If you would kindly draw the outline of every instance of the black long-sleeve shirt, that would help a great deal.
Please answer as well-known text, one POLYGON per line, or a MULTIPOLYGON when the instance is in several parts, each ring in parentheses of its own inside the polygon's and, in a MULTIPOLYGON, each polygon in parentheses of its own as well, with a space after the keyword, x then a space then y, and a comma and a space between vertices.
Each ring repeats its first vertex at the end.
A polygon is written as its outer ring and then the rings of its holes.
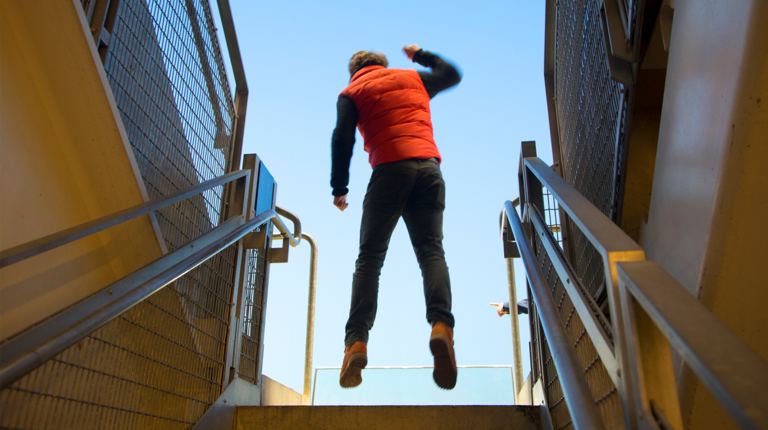
MULTIPOLYGON (((353 101, 342 94, 337 101, 337 122, 332 137, 332 160, 331 183, 333 196, 342 196, 348 194, 349 168, 355 141, 355 131, 358 120, 358 111, 353 101)), ((431 72, 418 72, 430 99, 440 92, 457 84, 461 81, 461 77, 457 69, 436 55, 424 50, 420 50, 413 55, 413 61, 425 67, 432 68, 431 72)))

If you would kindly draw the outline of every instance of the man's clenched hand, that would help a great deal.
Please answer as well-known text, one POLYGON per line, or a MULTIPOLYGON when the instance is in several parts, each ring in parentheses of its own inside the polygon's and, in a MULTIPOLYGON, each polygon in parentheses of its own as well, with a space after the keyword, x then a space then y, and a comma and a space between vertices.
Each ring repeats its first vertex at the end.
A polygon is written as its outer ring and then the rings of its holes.
POLYGON ((346 195, 342 196, 335 196, 333 200, 333 204, 341 211, 343 211, 347 208, 348 204, 346 200, 346 195))
POLYGON ((420 50, 419 46, 415 44, 408 46, 402 48, 404 52, 410 60, 413 60, 413 55, 420 50))
POLYGON ((497 314, 501 317, 504 315, 509 313, 510 312, 506 312, 504 309, 503 303, 490 303, 491 306, 493 306, 497 307, 497 314))

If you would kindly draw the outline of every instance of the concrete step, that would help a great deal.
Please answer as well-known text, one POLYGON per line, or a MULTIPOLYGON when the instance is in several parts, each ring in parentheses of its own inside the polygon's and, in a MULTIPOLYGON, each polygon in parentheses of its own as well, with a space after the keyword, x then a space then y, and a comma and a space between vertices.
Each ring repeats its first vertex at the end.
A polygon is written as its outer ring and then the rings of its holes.
POLYGON ((496 429, 537 430, 541 429, 540 409, 536 406, 257 406, 235 408, 234 430, 245 430, 269 429, 276 430, 289 429, 348 430, 382 430, 397 429, 401 430, 434 429, 446 430, 453 429, 496 429))

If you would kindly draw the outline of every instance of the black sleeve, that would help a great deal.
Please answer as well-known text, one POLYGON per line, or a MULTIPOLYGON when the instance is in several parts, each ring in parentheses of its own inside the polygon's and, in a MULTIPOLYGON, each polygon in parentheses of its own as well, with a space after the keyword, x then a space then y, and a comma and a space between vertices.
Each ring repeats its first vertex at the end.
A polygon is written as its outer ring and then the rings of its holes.
POLYGON ((358 118, 358 113, 354 102, 346 96, 340 96, 337 103, 337 123, 332 135, 332 155, 331 186, 333 190, 332 194, 335 196, 343 196, 348 193, 349 175, 349 169, 355 141, 355 131, 358 118))
POLYGON ((428 51, 420 50, 414 54, 413 61, 425 67, 431 68, 433 72, 418 72, 431 99, 439 92, 456 85, 461 81, 462 77, 456 68, 438 56, 428 51))
POLYGON ((502 306, 502 311, 508 314, 510 313, 510 303, 508 302, 504 302, 502 306))

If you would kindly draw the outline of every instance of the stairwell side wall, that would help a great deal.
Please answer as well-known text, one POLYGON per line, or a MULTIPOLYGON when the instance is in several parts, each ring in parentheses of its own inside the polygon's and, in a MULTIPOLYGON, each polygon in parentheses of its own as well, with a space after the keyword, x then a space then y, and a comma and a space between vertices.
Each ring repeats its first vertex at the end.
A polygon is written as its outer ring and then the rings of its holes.
MULTIPOLYGON (((768 291, 763 270, 768 262, 768 230, 764 224, 768 207, 768 182, 765 178, 765 164, 768 159, 768 32, 768 3, 761 1, 728 2, 680 0, 676 1, 649 219, 642 239, 648 258, 656 261, 703 303, 738 336, 768 361, 768 291)), ((684 419, 688 429, 719 428, 736 428, 730 418, 684 364, 677 370, 684 419)))
MULTIPOLYGON (((0 159, 0 248, 6 249, 144 202, 146 196, 102 68, 78 1, 55 2, 43 8, 32 2, 13 1, 0 3, 0 159)), ((96 291, 162 255, 156 231, 149 217, 145 216, 9 267, 0 271, 0 339, 5 339, 36 322, 96 291)))

